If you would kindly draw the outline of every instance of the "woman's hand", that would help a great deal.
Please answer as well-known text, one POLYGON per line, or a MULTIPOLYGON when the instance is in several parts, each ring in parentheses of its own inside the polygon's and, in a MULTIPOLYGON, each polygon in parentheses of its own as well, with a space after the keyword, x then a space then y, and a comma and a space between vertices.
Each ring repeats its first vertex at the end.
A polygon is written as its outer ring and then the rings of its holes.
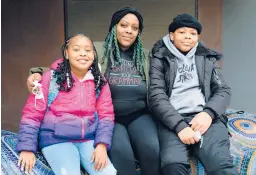
POLYGON ((33 74, 32 74, 28 77, 27 82, 27 87, 30 93, 31 93, 34 86, 33 82, 37 80, 38 81, 42 80, 41 79, 41 75, 39 73, 35 73, 33 74))

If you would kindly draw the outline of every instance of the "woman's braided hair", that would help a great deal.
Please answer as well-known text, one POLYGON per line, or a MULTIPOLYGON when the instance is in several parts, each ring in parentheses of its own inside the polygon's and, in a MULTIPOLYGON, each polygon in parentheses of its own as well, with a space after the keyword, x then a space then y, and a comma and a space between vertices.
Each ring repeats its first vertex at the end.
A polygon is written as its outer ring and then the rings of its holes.
MULTIPOLYGON (((120 49, 118 44, 117 35, 117 25, 114 25, 111 30, 108 34, 105 40, 104 47, 104 54, 102 59, 102 63, 104 63, 105 59, 109 59, 111 61, 111 65, 112 67, 119 66, 121 63, 120 49)), ((141 42, 140 31, 135 41, 131 47, 133 47, 133 59, 135 63, 136 67, 139 71, 142 76, 144 76, 143 67, 143 62, 144 58, 142 40, 141 42)))

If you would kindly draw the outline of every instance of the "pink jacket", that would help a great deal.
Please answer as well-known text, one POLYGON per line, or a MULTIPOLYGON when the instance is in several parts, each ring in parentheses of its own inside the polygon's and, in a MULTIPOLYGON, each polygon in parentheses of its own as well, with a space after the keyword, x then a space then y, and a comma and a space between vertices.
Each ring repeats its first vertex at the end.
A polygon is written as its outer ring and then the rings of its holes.
POLYGON ((42 85, 42 90, 44 95, 44 99, 37 99, 35 108, 35 95, 31 94, 28 99, 22 112, 22 116, 18 138, 17 151, 24 151, 22 150, 37 152, 38 139, 39 137, 39 147, 42 148, 53 144, 70 141, 83 141, 89 139, 95 139, 95 146, 99 143, 108 144, 108 150, 111 146, 112 137, 114 125, 114 113, 109 85, 107 83, 102 87, 98 99, 96 100, 95 84, 93 80, 94 78, 90 71, 86 75, 84 81, 80 82, 75 75, 72 74, 73 78, 75 81, 70 92, 59 92, 56 98, 50 106, 48 111, 46 113, 46 108, 48 97, 48 90, 51 76, 51 72, 49 71, 44 73, 40 82, 42 85), (96 114, 98 117, 98 123, 95 119, 96 114))

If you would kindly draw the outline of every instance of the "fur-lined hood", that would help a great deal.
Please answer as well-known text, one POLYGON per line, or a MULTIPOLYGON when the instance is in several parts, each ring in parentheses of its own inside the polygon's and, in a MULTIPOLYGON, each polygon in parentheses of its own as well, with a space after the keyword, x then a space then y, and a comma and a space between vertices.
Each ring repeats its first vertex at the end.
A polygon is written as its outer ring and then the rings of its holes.
MULTIPOLYGON (((222 58, 222 54, 218 53, 218 52, 208 48, 201 42, 199 42, 197 49, 195 54, 200 56, 204 56, 205 58, 209 58, 213 57, 217 59, 215 60, 221 60, 222 58)), ((155 43, 152 49, 152 55, 154 55, 160 58, 163 57, 167 56, 165 55, 170 55, 170 53, 166 46, 165 45, 162 39, 155 43)), ((171 55, 174 57, 174 56, 172 53, 171 55)))

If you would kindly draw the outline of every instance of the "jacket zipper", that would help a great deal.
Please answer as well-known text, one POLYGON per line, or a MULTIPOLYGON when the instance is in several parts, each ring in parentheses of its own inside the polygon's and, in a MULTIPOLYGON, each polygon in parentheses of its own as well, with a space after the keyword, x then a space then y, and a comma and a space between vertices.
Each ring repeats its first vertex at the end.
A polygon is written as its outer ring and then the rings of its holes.
POLYGON ((171 76, 173 74, 174 75, 171 83, 170 78, 168 78, 169 82, 168 96, 170 99, 171 96, 172 88, 174 84, 176 78, 177 70, 177 65, 175 64, 175 60, 173 59, 172 58, 171 63, 169 70, 169 76, 171 76), (173 68, 175 69, 172 69, 173 68))
MULTIPOLYGON (((83 82, 80 82, 80 88, 81 102, 82 103, 81 112, 83 111, 84 105, 83 90, 83 82)), ((82 134, 81 139, 84 139, 85 133, 85 125, 84 127, 85 122, 83 117, 81 118, 82 120, 82 129, 81 134, 82 132, 81 136, 82 134)))
MULTIPOLYGON (((205 73, 206 61, 207 60, 203 59, 203 67, 202 71, 203 69, 202 76, 202 80, 201 85, 200 85, 204 95, 205 97, 205 87, 204 87, 205 73)), ((198 76, 200 79, 199 75, 198 76)), ((206 96, 205 99, 206 101, 206 96)), ((198 74, 199 74, 199 73, 198 72, 198 74)))
POLYGON ((200 87, 203 94, 205 93, 204 85, 205 71, 205 67, 206 61, 203 57, 202 72, 201 78, 200 76, 198 68, 199 64, 197 59, 195 55, 195 63, 197 70, 197 74, 199 82, 199 87, 200 87))
POLYGON ((81 82, 80 90, 82 91, 80 91, 81 97, 82 101, 81 99, 82 103, 82 107, 81 112, 83 111, 84 107, 84 99, 83 86, 83 82, 81 82))
POLYGON ((82 120, 82 134, 81 139, 84 139, 85 133, 85 128, 84 124, 85 122, 83 117, 81 118, 82 120))

